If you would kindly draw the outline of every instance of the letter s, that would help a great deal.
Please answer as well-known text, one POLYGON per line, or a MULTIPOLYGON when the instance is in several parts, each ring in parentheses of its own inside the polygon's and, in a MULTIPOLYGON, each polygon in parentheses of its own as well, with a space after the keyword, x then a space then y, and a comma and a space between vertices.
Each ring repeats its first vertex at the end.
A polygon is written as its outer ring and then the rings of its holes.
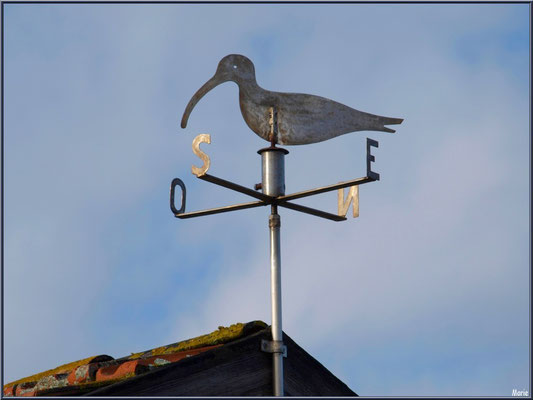
POLYGON ((193 153, 199 157, 204 163, 202 167, 199 168, 193 165, 191 168, 193 174, 198 177, 204 175, 210 167, 210 159, 199 147, 201 143, 206 143, 211 144, 211 139, 209 134, 200 134, 193 139, 192 145, 193 153))

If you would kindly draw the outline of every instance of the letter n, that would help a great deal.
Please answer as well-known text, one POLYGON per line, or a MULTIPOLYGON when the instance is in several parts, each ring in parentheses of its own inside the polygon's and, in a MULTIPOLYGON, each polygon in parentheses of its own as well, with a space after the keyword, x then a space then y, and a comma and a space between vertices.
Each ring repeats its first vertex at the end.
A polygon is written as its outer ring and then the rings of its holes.
POLYGON ((358 184, 349 188, 349 191, 345 201, 344 196, 344 189, 338 189, 338 215, 344 217, 345 217, 348 211, 350 204, 353 199, 353 217, 355 218, 359 216, 359 203, 358 188, 358 184))

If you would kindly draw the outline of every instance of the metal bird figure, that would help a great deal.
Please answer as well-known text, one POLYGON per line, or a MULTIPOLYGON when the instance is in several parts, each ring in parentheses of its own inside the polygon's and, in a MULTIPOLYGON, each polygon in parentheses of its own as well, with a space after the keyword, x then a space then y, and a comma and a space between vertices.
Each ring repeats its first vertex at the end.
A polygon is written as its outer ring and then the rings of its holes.
POLYGON ((207 92, 222 83, 233 80, 239 87, 239 99, 241 112, 246 123, 257 135, 273 144, 290 145, 298 145, 315 143, 330 139, 346 133, 357 131, 379 131, 395 133, 393 129, 385 127, 385 125, 400 124, 404 119, 379 116, 359 111, 342 104, 326 98, 307 94, 272 92, 261 88, 256 82, 254 65, 246 56, 232 54, 225 57, 219 62, 215 75, 210 79, 193 95, 184 112, 180 126, 185 129, 190 114, 197 103, 207 92), (273 121, 272 108, 277 115, 277 129, 272 129, 273 121))

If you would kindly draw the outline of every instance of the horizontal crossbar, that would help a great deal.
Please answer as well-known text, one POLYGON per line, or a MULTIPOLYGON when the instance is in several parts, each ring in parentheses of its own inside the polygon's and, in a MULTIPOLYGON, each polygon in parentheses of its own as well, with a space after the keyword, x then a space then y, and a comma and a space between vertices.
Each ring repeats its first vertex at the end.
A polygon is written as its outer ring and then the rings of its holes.
POLYGON ((277 203, 279 206, 306 213, 312 215, 335 221, 343 221, 347 219, 344 217, 333 214, 298 204, 291 203, 287 201, 277 203))
POLYGON ((184 219, 197 217, 227 212, 234 211, 262 206, 266 206, 268 203, 261 201, 254 202, 244 203, 240 204, 227 206, 210 209, 178 214, 174 214, 176 218, 184 219))
POLYGON ((307 190, 283 196, 276 197, 276 201, 285 201, 292 200, 326 192, 348 187, 360 185, 366 183, 375 181, 375 179, 368 177, 365 177, 343 182, 314 189, 307 190))
POLYGON ((314 189, 298 192, 292 194, 276 197, 269 196, 257 191, 217 177, 207 174, 198 176, 198 178, 250 196, 259 199, 259 201, 239 204, 198 211, 175 214, 177 218, 184 219, 197 217, 257 207, 271 204, 276 205, 334 221, 343 221, 347 218, 309 207, 288 202, 292 200, 339 189, 358 185, 375 181, 372 177, 365 177, 339 183, 314 189))
POLYGON ((198 176, 198 178, 221 186, 231 189, 258 199, 263 201, 270 202, 276 198, 269 196, 262 193, 226 180, 207 174, 198 176))

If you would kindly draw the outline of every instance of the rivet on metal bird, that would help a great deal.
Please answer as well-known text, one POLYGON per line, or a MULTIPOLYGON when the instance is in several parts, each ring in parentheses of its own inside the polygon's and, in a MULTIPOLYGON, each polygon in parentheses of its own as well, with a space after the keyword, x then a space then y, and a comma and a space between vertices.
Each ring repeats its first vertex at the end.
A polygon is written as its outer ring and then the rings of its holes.
POLYGON ((403 119, 380 116, 360 111, 329 99, 318 96, 306 94, 273 92, 261 88, 256 81, 254 64, 246 57, 241 55, 233 54, 225 57, 219 62, 215 75, 210 79, 193 95, 184 112, 180 126, 185 129, 190 114, 197 103, 207 92, 222 83, 233 80, 239 86, 239 96, 240 108, 244 119, 250 129, 262 138, 274 144, 289 145, 296 145, 309 144, 324 141, 348 133, 358 131, 379 131, 395 133, 385 125, 401 124, 403 119), (277 131, 274 138, 270 120, 272 107, 277 111, 277 131))

